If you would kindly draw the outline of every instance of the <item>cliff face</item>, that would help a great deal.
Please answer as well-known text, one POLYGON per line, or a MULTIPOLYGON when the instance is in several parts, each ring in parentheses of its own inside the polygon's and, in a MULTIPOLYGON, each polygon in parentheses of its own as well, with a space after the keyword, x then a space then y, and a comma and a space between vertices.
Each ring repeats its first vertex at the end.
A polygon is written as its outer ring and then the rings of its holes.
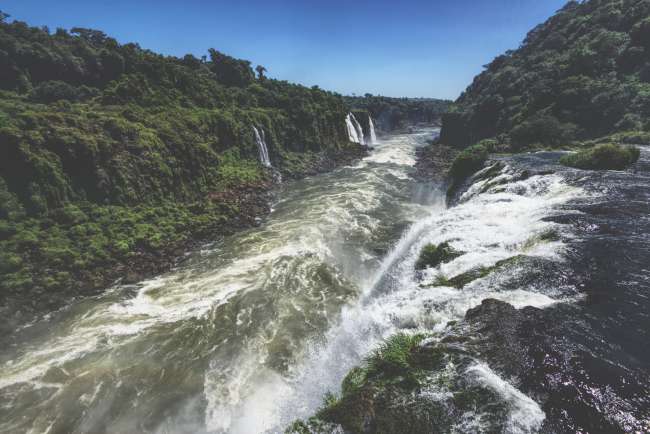
POLYGON ((453 110, 444 116, 441 137, 442 143, 463 147, 485 138, 498 137, 518 147, 534 144, 555 145, 569 141, 595 138, 621 131, 650 129, 647 119, 650 108, 650 2, 646 0, 592 0, 581 2, 571 1, 546 22, 534 28, 527 36, 520 48, 496 57, 458 99, 453 110))
POLYGON ((159 55, 133 44, 121 44, 97 30, 79 29, 50 31, 13 21, 0 14, 0 249, 0 296, 5 300, 32 290, 40 301, 48 298, 43 294, 99 287, 124 275, 159 271, 171 262, 170 256, 197 239, 214 236, 251 223, 266 207, 263 196, 269 187, 273 172, 259 162, 259 149, 253 126, 263 134, 273 167, 292 178, 323 170, 364 151, 356 144, 349 143, 344 121, 348 110, 340 95, 266 78, 261 66, 256 77, 249 63, 212 50, 200 60, 190 55, 180 58, 159 55))

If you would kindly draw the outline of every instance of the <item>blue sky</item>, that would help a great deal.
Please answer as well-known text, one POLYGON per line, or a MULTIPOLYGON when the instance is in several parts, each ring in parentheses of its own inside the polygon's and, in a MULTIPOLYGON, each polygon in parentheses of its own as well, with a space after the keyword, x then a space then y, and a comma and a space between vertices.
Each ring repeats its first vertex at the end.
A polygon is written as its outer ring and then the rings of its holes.
POLYGON ((190 53, 201 56, 211 47, 267 67, 270 76, 348 94, 370 93, 393 96, 456 98, 486 63, 505 50, 517 47, 529 29, 549 17, 564 4, 566 0, 403 0, 399 1, 333 0, 229 0, 101 0, 2 0, 0 10, 32 25, 69 28, 79 26, 102 30, 122 42, 138 42, 142 47, 166 54, 179 55, 190 53))

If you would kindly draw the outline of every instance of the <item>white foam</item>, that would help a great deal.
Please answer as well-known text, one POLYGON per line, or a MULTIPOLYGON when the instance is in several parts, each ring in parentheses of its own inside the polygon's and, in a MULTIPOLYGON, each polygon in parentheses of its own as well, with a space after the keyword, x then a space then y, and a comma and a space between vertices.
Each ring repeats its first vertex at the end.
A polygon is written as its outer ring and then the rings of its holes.
MULTIPOLYGON (((367 281, 359 304, 346 307, 342 313, 340 324, 329 332, 324 343, 313 344, 309 355, 301 366, 295 367, 294 390, 287 402, 278 404, 284 408, 284 422, 288 423, 292 417, 310 415, 318 406, 325 390, 337 390, 344 375, 381 341, 399 330, 428 331, 442 331, 449 321, 462 319, 467 310, 479 305, 484 299, 495 298, 509 303, 518 308, 529 306, 543 308, 568 299, 559 299, 547 294, 537 292, 535 288, 499 291, 488 280, 500 278, 494 275, 474 281, 463 289, 443 287, 422 287, 413 270, 420 251, 425 244, 447 241, 466 254, 436 269, 425 272, 425 276, 433 277, 440 274, 450 278, 480 266, 489 267, 501 260, 522 254, 542 256, 555 261, 562 243, 547 243, 544 248, 531 248, 528 244, 530 238, 555 226, 543 219, 554 213, 554 208, 581 194, 579 189, 567 186, 558 175, 535 176, 506 186, 503 192, 492 186, 450 209, 431 208, 429 216, 413 224, 385 257, 372 278, 367 281)), ((515 408, 514 418, 520 416, 527 407, 515 408)))
MULTIPOLYGON (((161 330, 170 333, 164 325, 207 317, 216 324, 223 319, 208 317, 217 309, 248 293, 264 294, 263 302, 272 305, 237 305, 233 335, 213 344, 216 350, 229 339, 238 341, 226 358, 216 356, 204 374, 203 392, 208 404, 205 423, 210 429, 234 432, 257 432, 280 429, 295 418, 313 414, 326 390, 337 390, 344 375, 381 341, 399 330, 442 330, 448 321, 461 319, 467 310, 487 298, 499 298, 519 308, 528 305, 544 307, 564 300, 552 294, 526 287, 516 291, 498 291, 489 278, 477 280, 461 290, 442 287, 422 288, 412 269, 423 245, 447 241, 467 254, 424 274, 425 279, 452 277, 476 267, 494 265, 497 261, 524 253, 556 260, 563 245, 559 242, 529 247, 528 239, 554 226, 542 219, 553 213, 553 208, 582 193, 564 184, 559 176, 549 175, 487 189, 454 208, 400 204, 398 216, 391 216, 392 222, 416 221, 380 262, 365 248, 383 222, 374 213, 387 201, 399 201, 404 196, 400 185, 413 163, 417 141, 410 135, 381 140, 372 154, 353 168, 345 168, 331 176, 302 181, 300 188, 288 189, 263 227, 240 234, 204 252, 200 263, 141 283, 134 298, 125 296, 124 288, 116 288, 80 307, 53 330, 51 339, 36 343, 3 367, 0 389, 16 383, 29 383, 38 388, 39 380, 50 367, 79 362, 69 374, 78 376, 95 367, 83 365, 84 355, 109 348, 113 351, 137 339, 146 339, 161 330), (308 345, 300 341, 292 350, 298 362, 281 375, 264 364, 273 352, 273 340, 290 319, 309 322, 314 315, 330 324, 329 329, 308 345), (331 278, 349 281, 348 294, 325 291, 297 300, 312 289, 316 267, 324 264, 339 274, 331 278), (276 316, 257 326, 252 319, 260 309, 269 309, 276 316), (324 306, 315 311, 312 304, 329 302, 336 306, 336 313, 329 313, 324 306), (357 290, 358 303, 348 299, 357 290), (291 285, 294 293, 281 292, 291 285)), ((125 360, 116 360, 101 369, 120 370, 125 360)))
POLYGON ((518 434, 537 432, 541 426, 545 418, 545 414, 538 404, 509 383, 500 377, 486 365, 481 363, 477 363, 466 370, 466 374, 476 382, 481 385, 490 389, 499 395, 510 407, 510 413, 506 429, 508 433, 518 434))

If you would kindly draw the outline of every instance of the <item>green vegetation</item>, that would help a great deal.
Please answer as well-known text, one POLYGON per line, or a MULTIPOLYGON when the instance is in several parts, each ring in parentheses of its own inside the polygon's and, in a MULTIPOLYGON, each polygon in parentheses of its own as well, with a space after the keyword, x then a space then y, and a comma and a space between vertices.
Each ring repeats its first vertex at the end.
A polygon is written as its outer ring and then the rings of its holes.
POLYGON ((589 149, 579 151, 575 153, 563 156, 560 160, 561 163, 567 166, 583 169, 598 170, 622 170, 633 164, 638 160, 640 153, 639 148, 628 146, 624 147, 613 144, 601 144, 589 149))
MULTIPOLYGON (((474 145, 466 148, 456 155, 447 174, 449 179, 447 194, 448 200, 462 186, 463 182, 475 173, 483 168, 488 158, 490 153, 504 150, 504 145, 496 140, 490 139, 485 139, 474 145)), ((495 175, 503 168, 502 164, 498 163, 481 176, 485 178, 491 177, 495 175)))
POLYGON ((453 183, 459 183, 463 181, 474 173, 482 168, 489 155, 489 152, 487 147, 481 144, 477 144, 463 150, 454 160, 450 169, 449 174, 453 183))
POLYGON ((115 279, 112 268, 147 255, 161 255, 192 241, 191 237, 209 236, 224 231, 228 223, 241 213, 237 202, 211 202, 207 201, 184 205, 172 202, 159 203, 154 206, 143 205, 130 207, 109 205, 100 206, 86 202, 67 206, 50 212, 43 218, 28 218, 13 222, 4 221, 3 233, 7 235, 0 242, 3 253, 0 257, 0 270, 2 274, 4 295, 17 294, 31 288, 39 288, 46 291, 73 289, 75 281, 80 280, 89 284, 101 285, 108 279, 115 279))
POLYGON ((349 143, 343 119, 349 110, 342 96, 265 77, 265 67, 257 66, 257 77, 248 61, 233 58, 212 49, 200 59, 188 54, 182 58, 159 55, 132 43, 120 44, 100 31, 81 28, 50 30, 32 27, 1 14, 0 25, 0 246, 0 297, 30 290, 41 299, 51 290, 99 287, 116 278, 115 270, 136 264, 168 261, 167 255, 194 239, 226 232, 232 227, 249 224, 263 206, 254 200, 269 186, 270 172, 260 164, 252 126, 263 128, 274 167, 292 178, 333 165, 341 155, 360 154, 359 146, 349 143))
POLYGON ((425 342, 425 336, 397 333, 389 338, 367 358, 363 364, 350 370, 342 383, 340 397, 329 393, 325 395, 322 408, 312 417, 304 421, 296 421, 284 432, 292 434, 319 433, 331 433, 337 426, 350 433, 364 433, 373 432, 391 434, 409 433, 420 434, 435 432, 448 432, 461 415, 467 412, 478 414, 484 411, 490 415, 490 420, 484 419, 488 432, 504 432, 509 406, 490 388, 472 381, 467 377, 466 368, 476 361, 467 350, 459 348, 458 342, 464 342, 462 335, 452 334, 441 343, 425 342), (435 394, 441 388, 452 393, 435 394), (435 397, 430 394, 422 391, 433 392, 435 397))
MULTIPOLYGON (((424 352, 420 351, 420 345, 426 336, 421 334, 413 334, 397 333, 386 340, 365 359, 363 366, 354 368, 347 374, 342 383, 342 397, 344 398, 358 392, 370 382, 399 385, 409 388, 416 386, 421 378, 423 369, 428 366, 436 365, 441 361, 438 354, 434 357, 423 358, 424 352)), ((334 399, 330 396, 326 401, 321 413, 333 412, 337 405, 341 404, 342 399, 334 399)))
POLYGON ((435 124, 439 123, 442 114, 448 110, 452 101, 428 98, 394 98, 367 94, 363 97, 359 96, 345 97, 346 104, 353 108, 353 112, 367 132, 367 121, 366 116, 358 116, 358 114, 369 113, 380 128, 386 131, 390 131, 405 127, 414 123, 435 124))
POLYGON ((444 242, 436 246, 433 244, 428 244, 423 248, 415 265, 415 270, 423 270, 427 268, 439 266, 437 265, 448 262, 464 254, 463 252, 458 251, 449 245, 449 242, 444 242))
MULTIPOLYGON (((297 421, 286 431, 292 433, 310 432, 301 430, 311 428, 318 432, 318 428, 330 424, 339 424, 347 431, 355 433, 366 432, 367 417, 373 406, 391 405, 381 396, 392 396, 396 393, 413 393, 426 381, 427 372, 441 368, 445 357, 445 352, 440 348, 423 348, 421 345, 426 336, 419 334, 414 335, 398 333, 389 338, 367 357, 363 365, 352 369, 342 382, 342 391, 339 397, 329 393, 324 397, 323 406, 314 417, 305 422, 297 421)), ((375 417, 383 423, 395 424, 387 413, 387 420, 380 420, 384 417, 378 413, 375 417)))
POLYGON ((365 368, 357 372, 353 370, 343 381, 344 392, 352 392, 362 386, 365 381, 382 377, 385 381, 396 382, 405 382, 409 384, 417 383, 418 379, 417 371, 433 362, 436 363, 440 360, 423 360, 419 351, 420 345, 425 338, 422 334, 411 335, 399 333, 392 336, 376 349, 371 354, 365 361, 365 368))
POLYGON ((549 20, 533 29, 527 36, 521 47, 495 58, 458 99, 451 111, 443 116, 441 143, 464 148, 485 138, 497 138, 514 152, 534 146, 554 147, 563 146, 577 140, 583 141, 622 132, 639 131, 646 141, 650 125, 648 118, 650 111, 650 2, 635 0, 591 0, 582 2, 570 1, 549 20))

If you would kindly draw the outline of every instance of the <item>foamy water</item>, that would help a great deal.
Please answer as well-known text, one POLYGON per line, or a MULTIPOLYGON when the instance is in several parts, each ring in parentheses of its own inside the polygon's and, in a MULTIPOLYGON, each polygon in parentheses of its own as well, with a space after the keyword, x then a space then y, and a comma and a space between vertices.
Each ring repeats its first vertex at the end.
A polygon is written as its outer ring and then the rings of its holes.
MULTIPOLYGON (((442 194, 431 189, 432 199, 423 204, 412 200, 416 187, 410 177, 416 149, 432 134, 431 130, 418 134, 397 136, 377 143, 375 152, 357 164, 320 177, 298 182, 282 191, 269 219, 263 225, 218 242, 195 254, 177 270, 133 286, 116 287, 101 296, 85 300, 53 316, 48 330, 16 350, 2 367, 0 378, 0 432, 64 432, 83 429, 87 432, 224 432, 235 433, 280 432, 295 418, 311 415, 318 407, 326 390, 336 391, 344 375, 385 338, 398 331, 442 331, 448 321, 461 319, 466 311, 487 298, 498 298, 518 308, 530 305, 542 308, 569 300, 552 288, 527 287, 501 291, 498 283, 517 274, 516 267, 494 273, 461 289, 422 286, 440 276, 449 277, 522 254, 561 262, 563 246, 560 242, 530 243, 533 238, 555 226, 543 219, 553 214, 555 208, 583 193, 566 185, 558 175, 535 176, 523 181, 508 181, 508 168, 502 174, 505 184, 485 190, 485 185, 475 186, 463 198, 460 205, 446 210, 442 194), (417 276, 413 267, 424 244, 445 242, 467 254, 417 276)), ((486 366, 478 364, 470 372, 512 404, 512 432, 533 431, 545 417, 537 405, 486 366)))

